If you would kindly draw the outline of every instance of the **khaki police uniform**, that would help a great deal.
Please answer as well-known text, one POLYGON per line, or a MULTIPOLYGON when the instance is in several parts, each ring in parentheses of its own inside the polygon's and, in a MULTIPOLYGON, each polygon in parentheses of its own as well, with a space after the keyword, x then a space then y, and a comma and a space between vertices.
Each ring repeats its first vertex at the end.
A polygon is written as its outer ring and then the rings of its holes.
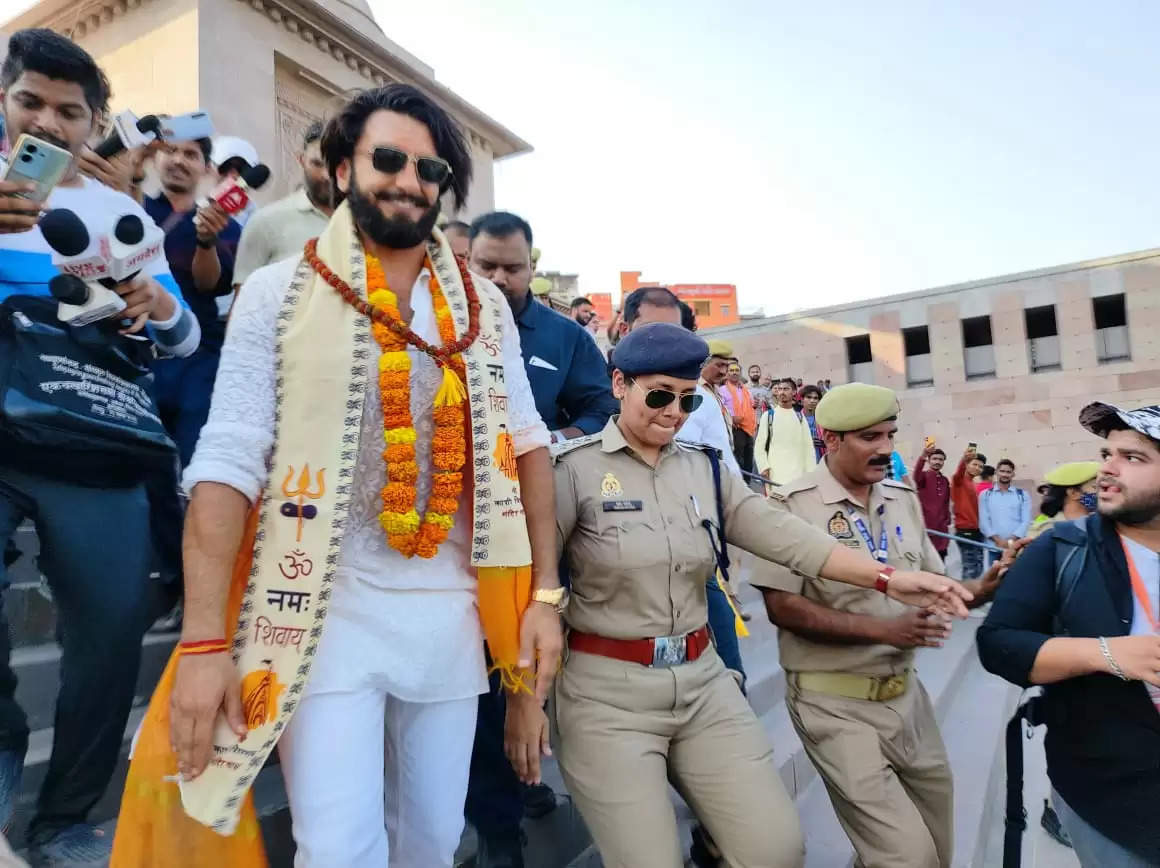
MULTIPOLYGON (((802 865, 803 845, 797 815, 774 765, 772 748, 749 704, 711 646, 695 660, 662 668, 569 649, 555 682, 552 711, 555 750, 565 782, 580 809, 608 868, 680 868, 684 864, 668 788, 671 781, 722 849, 727 864, 736 868, 778 868, 802 865)), ((568 442, 556 457, 555 477, 558 541, 571 574, 571 598, 564 617, 571 632, 627 640, 687 635, 707 624, 705 580, 716 565, 704 519, 718 520, 710 460, 700 448, 675 442, 663 448, 654 469, 627 445, 613 416, 601 434, 568 442)), ((722 467, 721 479, 727 537, 737 546, 806 573, 817 573, 834 548, 834 540, 773 506, 722 467)))
MULTIPOLYGON (((787 707, 806 752, 824 780, 838 816, 865 868, 950 868, 953 826, 952 775, 929 697, 914 673, 914 652, 887 645, 840 644, 814 640, 779 628, 780 661, 787 674, 787 707)), ((899 570, 943 572, 943 563, 926 533, 920 503, 912 489, 899 482, 885 481, 872 485, 869 504, 858 503, 835 479, 824 460, 816 470, 773 492, 774 504, 825 531, 843 545, 873 553, 886 538, 887 562, 899 570), (869 545, 857 523, 860 518, 873 545, 869 545)), ((754 586, 799 594, 830 609, 879 618, 895 618, 910 608, 877 591, 812 577, 810 573, 765 563, 750 580, 754 586)))

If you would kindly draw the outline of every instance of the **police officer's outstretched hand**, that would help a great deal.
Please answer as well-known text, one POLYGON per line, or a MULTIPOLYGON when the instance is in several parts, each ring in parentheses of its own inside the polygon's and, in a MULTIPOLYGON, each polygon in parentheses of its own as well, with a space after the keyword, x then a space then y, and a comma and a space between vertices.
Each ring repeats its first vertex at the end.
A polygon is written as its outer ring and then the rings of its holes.
POLYGON ((950 620, 946 613, 934 608, 909 610, 896 618, 890 620, 883 638, 886 643, 903 650, 918 647, 942 647, 943 641, 950 637, 950 620))
POLYGON ((967 617, 966 602, 973 600, 973 594, 957 581, 931 573, 919 571, 895 571, 889 578, 886 594, 892 598, 921 609, 935 608, 945 613, 961 617, 967 617))

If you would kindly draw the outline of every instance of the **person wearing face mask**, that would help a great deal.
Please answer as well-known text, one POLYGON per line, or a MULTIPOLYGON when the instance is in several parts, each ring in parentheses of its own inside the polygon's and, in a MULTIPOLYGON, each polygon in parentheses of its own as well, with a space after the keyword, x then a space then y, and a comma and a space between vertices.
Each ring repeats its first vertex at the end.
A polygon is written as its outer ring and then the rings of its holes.
POLYGON ((1051 470, 1045 477, 1047 488, 1040 509, 1045 520, 1035 522, 1027 532, 1028 537, 1034 539, 1060 521, 1078 521, 1084 519, 1096 510, 1098 503, 1098 486, 1099 462, 1087 461, 1066 463, 1051 470))
MULTIPOLYGON (((951 772, 930 699, 914 671, 915 647, 940 647, 949 634, 950 621, 940 609, 910 609, 870 588, 851 588, 818 579, 815 572, 768 564, 750 579, 764 593, 768 617, 779 629, 779 657, 786 674, 786 701, 805 750, 825 783, 834 807, 862 865, 904 868, 949 868, 952 858, 953 805, 951 772)), ((831 389, 817 406, 818 423, 826 430, 827 454, 815 470, 772 493, 772 504, 824 531, 846 551, 871 555, 884 571, 918 569, 942 573, 943 563, 927 535, 920 501, 908 486, 887 478, 899 410, 893 390, 855 382, 831 389)), ((1001 567, 997 565, 984 580, 961 583, 973 596, 970 606, 984 603, 996 585, 1001 567)))
MULTIPOLYGON (((675 813, 668 795, 671 780, 722 850, 724 863, 739 868, 785 868, 803 865, 803 844, 797 817, 777 771, 768 737, 707 638, 705 583, 726 543, 803 573, 825 577, 921 606, 938 604, 963 614, 968 592, 946 579, 913 569, 896 572, 781 510, 720 467, 720 453, 673 439, 689 415, 703 400, 696 385, 710 346, 676 324, 656 323, 632 329, 613 351, 613 389, 621 408, 598 435, 557 446, 555 464, 557 545, 571 572, 573 593, 563 615, 570 629, 566 659, 557 678, 553 706, 553 746, 566 783, 608 868, 669 868, 683 863, 675 813)), ((508 751, 521 778, 538 780, 540 753, 547 747, 539 720, 509 731, 508 751)))

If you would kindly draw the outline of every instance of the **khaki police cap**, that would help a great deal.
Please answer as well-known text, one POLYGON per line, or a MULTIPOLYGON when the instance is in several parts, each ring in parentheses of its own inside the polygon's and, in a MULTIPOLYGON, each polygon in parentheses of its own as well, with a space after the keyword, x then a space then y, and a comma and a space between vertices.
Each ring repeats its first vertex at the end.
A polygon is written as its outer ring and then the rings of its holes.
POLYGON ((1099 462, 1093 461, 1071 462, 1060 465, 1046 474, 1045 481, 1049 484, 1055 486, 1070 487, 1079 486, 1095 478, 1098 474, 1101 466, 1099 462))
POLYGON ((851 383, 835 387, 826 393, 815 410, 815 416, 818 426, 836 432, 850 432, 870 427, 897 416, 899 411, 897 398, 894 392, 888 388, 860 383, 851 383))
POLYGON ((733 349, 730 343, 726 341, 718 339, 708 341, 709 353, 709 357, 720 357, 728 359, 733 357, 733 349))

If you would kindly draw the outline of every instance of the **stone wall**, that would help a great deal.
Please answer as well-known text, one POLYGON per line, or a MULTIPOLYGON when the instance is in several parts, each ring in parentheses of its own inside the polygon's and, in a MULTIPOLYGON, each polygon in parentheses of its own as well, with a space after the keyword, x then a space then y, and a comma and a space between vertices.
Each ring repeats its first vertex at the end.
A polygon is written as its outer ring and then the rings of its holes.
POLYGON ((1094 458, 1100 444, 1077 424, 1078 410, 1088 402, 1098 399, 1131 407, 1160 403, 1160 250, 1147 252, 791 315, 707 331, 706 336, 730 340, 743 365, 758 363, 767 372, 815 381, 828 376, 836 385, 849 379, 844 338, 869 334, 873 357, 872 380, 898 391, 902 410, 898 440, 909 464, 921 447, 923 436, 931 435, 955 459, 970 441, 977 442, 992 464, 1004 456, 1016 461, 1019 479, 1034 481, 1058 462, 1094 458), (1124 293, 1132 359, 1101 364, 1097 360, 1092 298, 1124 293), (1062 363, 1059 370, 1032 373, 1023 311, 1027 308, 1054 304, 1062 363), (996 374, 982 379, 966 378, 961 319, 990 314, 996 374), (908 389, 902 329, 922 325, 928 327, 934 385, 908 389))

